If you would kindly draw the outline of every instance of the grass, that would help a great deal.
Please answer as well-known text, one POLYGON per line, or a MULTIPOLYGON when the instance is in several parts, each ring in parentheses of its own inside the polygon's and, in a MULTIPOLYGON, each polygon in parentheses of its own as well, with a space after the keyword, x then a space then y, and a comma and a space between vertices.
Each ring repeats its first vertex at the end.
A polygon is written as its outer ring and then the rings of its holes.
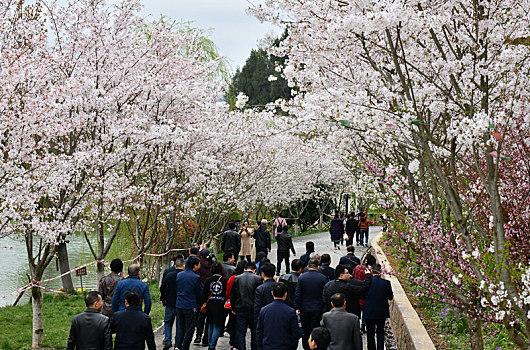
MULTIPOLYGON (((55 296, 51 295, 44 295, 43 302, 44 326, 43 349, 65 349, 67 344, 71 320, 74 315, 85 310, 83 295, 64 295, 60 294, 55 296)), ((28 349, 31 347, 32 333, 32 307, 29 303, 24 305, 10 306, 0 308, 0 350, 28 349)), ((157 327, 162 323, 164 314, 164 309, 159 301, 160 293, 158 287, 158 283, 154 282, 149 284, 152 301, 152 309, 150 314, 152 319, 153 327, 157 327)))

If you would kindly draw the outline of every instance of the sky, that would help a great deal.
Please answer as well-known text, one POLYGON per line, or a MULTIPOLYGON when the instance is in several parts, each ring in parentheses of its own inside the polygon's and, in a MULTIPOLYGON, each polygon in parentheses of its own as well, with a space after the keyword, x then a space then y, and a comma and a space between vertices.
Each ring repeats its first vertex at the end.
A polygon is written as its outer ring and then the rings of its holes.
MULTIPOLYGON (((211 38, 217 46, 221 55, 227 57, 232 69, 243 66, 252 49, 258 47, 258 41, 272 33, 277 36, 283 31, 267 23, 261 23, 244 11, 252 4, 248 0, 142 0, 144 14, 158 18, 161 14, 178 21, 193 21, 192 26, 207 30, 211 29, 211 38)), ((253 4, 258 4, 260 0, 251 0, 253 4)))

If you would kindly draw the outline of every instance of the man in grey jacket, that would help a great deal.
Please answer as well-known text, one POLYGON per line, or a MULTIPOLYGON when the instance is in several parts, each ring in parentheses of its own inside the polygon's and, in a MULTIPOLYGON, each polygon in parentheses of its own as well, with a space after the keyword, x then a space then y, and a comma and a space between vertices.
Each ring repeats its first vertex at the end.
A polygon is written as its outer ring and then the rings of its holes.
POLYGON ((346 311, 346 302, 344 294, 338 293, 331 297, 332 310, 324 314, 321 321, 322 326, 329 330, 331 337, 331 341, 327 350, 362 350, 362 342, 360 330, 360 324, 358 316, 346 311))

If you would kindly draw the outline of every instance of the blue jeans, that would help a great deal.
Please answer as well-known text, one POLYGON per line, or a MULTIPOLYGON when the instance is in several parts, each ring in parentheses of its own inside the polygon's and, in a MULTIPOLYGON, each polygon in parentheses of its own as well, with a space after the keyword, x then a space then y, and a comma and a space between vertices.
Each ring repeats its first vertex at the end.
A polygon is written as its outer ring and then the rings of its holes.
POLYGON ((367 341, 368 346, 368 350, 384 350, 384 333, 385 319, 366 319, 367 341), (375 335, 377 335, 377 349, 376 346, 375 335))
POLYGON ((363 242, 363 237, 364 237, 366 245, 368 243, 368 239, 369 231, 368 229, 361 229, 360 232, 360 240, 362 244, 363 242))
POLYGON ((197 320, 196 313, 193 309, 185 309, 177 308, 177 313, 179 320, 179 325, 178 340, 175 345, 182 350, 189 350, 197 320))
POLYGON ((209 346, 211 349, 215 349, 218 341, 219 335, 220 337, 221 326, 214 324, 216 323, 211 322, 209 326, 208 333, 208 340, 209 346))
POLYGON ((237 326, 238 350, 246 350, 246 343, 245 339, 247 330, 247 326, 251 331, 251 350, 257 350, 256 343, 257 345, 256 332, 256 327, 255 323, 254 314, 252 311, 236 311, 237 326))
MULTIPOLYGON (((171 344, 172 342, 171 337, 172 339, 172 330, 175 319, 177 315, 177 311, 176 307, 172 306, 167 306, 166 304, 165 308, 164 323, 164 344, 171 344)), ((177 344, 179 329, 179 322, 176 322, 175 340, 175 344, 177 344)))

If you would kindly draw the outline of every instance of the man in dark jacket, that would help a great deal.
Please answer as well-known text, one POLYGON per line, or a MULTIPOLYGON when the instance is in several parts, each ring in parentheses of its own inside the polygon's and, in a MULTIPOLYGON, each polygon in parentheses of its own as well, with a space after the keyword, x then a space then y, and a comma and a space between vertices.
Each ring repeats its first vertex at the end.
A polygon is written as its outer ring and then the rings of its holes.
POLYGON ((308 264, 310 259, 311 252, 312 254, 315 250, 314 243, 315 242, 309 241, 307 242, 306 243, 306 253, 301 256, 300 259, 303 263, 305 268, 308 264))
POLYGON ((354 255, 355 251, 355 247, 351 245, 347 247, 347 255, 344 256, 340 258, 339 264, 348 266, 349 270, 350 270, 350 274, 353 273, 353 270, 356 266, 361 264, 361 262, 359 258, 354 255))
POLYGON ((150 316, 142 312, 139 308, 141 301, 140 294, 135 290, 128 290, 125 294, 126 309, 115 313, 112 322, 112 332, 116 334, 114 350, 144 350, 146 342, 149 350, 156 350, 151 320, 150 316))
POLYGON ((288 234, 288 226, 284 226, 281 233, 277 235, 276 240, 277 238, 277 268, 276 275, 280 276, 281 265, 282 261, 285 261, 286 273, 290 272, 289 260, 290 256, 290 250, 292 251, 294 256, 296 256, 296 252, 293 245, 292 238, 290 234, 288 234))
MULTIPOLYGON (((200 250, 200 260, 201 262, 199 271, 201 291, 204 287, 204 283, 208 278, 212 276, 211 269, 214 261, 213 256, 208 249, 204 248, 205 249, 200 250)), ((207 322, 206 314, 200 313, 197 316, 196 337, 193 344, 201 344, 201 340, 203 346, 208 346, 208 338, 209 322, 207 322)))
MULTIPOLYGON (((163 278, 160 288, 161 295, 160 300, 165 307, 164 324, 164 350, 166 350, 172 347, 172 329, 177 314, 176 309, 177 288, 176 283, 177 274, 185 270, 184 258, 177 258, 172 267, 173 271, 169 271, 163 278)), ((178 321, 177 323, 175 337, 175 342, 177 342, 179 330, 178 321)))
POLYGON ((255 245, 256 249, 256 254, 260 252, 264 252, 266 257, 271 250, 271 244, 270 233, 266 227, 267 223, 268 223, 266 219, 262 219, 261 224, 254 232, 255 245))
POLYGON ((329 229, 331 241, 333 241, 334 245, 334 249, 340 249, 340 242, 343 238, 344 230, 344 224, 343 220, 339 218, 339 214, 337 213, 336 213, 333 220, 331 221, 330 225, 330 229, 329 229))
MULTIPOLYGON (((345 227, 345 231, 349 238, 347 244, 349 245, 353 245, 354 238, 356 237, 356 233, 358 226, 358 219, 356 219, 355 214, 352 212, 346 221, 345 227)), ((357 238, 357 243, 359 243, 359 238, 357 238)))
POLYGON ((346 297, 346 309, 347 311, 356 315, 360 318, 361 316, 361 311, 359 303, 359 299, 363 299, 371 286, 372 282, 372 276, 367 269, 366 272, 366 276, 363 282, 351 280, 351 275, 347 266, 339 264, 335 270, 336 279, 327 283, 324 288, 322 296, 324 301, 324 310, 327 311, 331 310, 331 297, 337 293, 343 293, 346 297))
POLYGON ((285 301, 288 306, 294 307, 295 292, 299 276, 303 273, 304 266, 303 262, 299 259, 294 259, 291 263, 292 272, 283 275, 279 278, 279 282, 285 283, 287 290, 287 297, 285 301))
POLYGON ((246 343, 245 338, 247 330, 247 326, 251 331, 251 349, 256 350, 256 327, 254 313, 254 301, 256 288, 261 284, 261 278, 255 274, 256 266, 254 263, 249 263, 244 271, 241 275, 235 276, 230 296, 232 309, 236 316, 238 344, 238 350, 246 350, 246 343))
POLYGON ((230 252, 225 252, 223 256, 223 268, 225 273, 225 277, 229 278, 235 274, 235 260, 237 256, 230 252))
POLYGON ((304 331, 303 344, 302 344, 305 350, 309 350, 308 338, 313 328, 318 327, 322 314, 323 303, 322 298, 322 294, 324 286, 327 282, 327 278, 322 274, 318 272, 319 262, 315 259, 310 259, 308 266, 308 271, 304 273, 299 277, 295 293, 295 308, 300 315, 301 323, 304 331))
POLYGON ((85 304, 87 309, 83 312, 74 316, 72 320, 70 332, 68 339, 67 350, 86 350, 97 349, 112 350, 112 339, 110 321, 108 317, 100 314, 103 305, 103 301, 99 292, 91 291, 85 297, 85 304))
POLYGON ((335 278, 335 271, 331 266, 330 268, 331 258, 329 254, 323 254, 321 257, 321 264, 318 271, 325 275, 329 282, 335 278))
POLYGON ((119 259, 115 259, 110 262, 111 273, 101 279, 98 289, 102 296, 103 300, 103 305, 102 314, 112 318, 113 313, 112 308, 112 300, 114 292, 119 281, 123 279, 122 275, 123 269, 123 262, 119 259))
POLYGON ((197 320, 196 313, 201 295, 201 289, 200 278, 198 273, 201 263, 198 257, 194 256, 190 256, 187 261, 186 266, 186 270, 177 274, 176 280, 177 292, 177 298, 176 302, 177 314, 179 322, 179 332, 176 347, 181 350, 189 350, 192 339, 195 326, 197 320))
POLYGON ((331 341, 327 349, 330 350, 362 350, 362 341, 361 337, 359 317, 346 311, 346 307, 347 303, 345 299, 345 295, 341 293, 337 293, 331 297, 331 301, 333 308, 332 310, 324 314, 320 325, 330 330, 331 341))
POLYGON ((298 341, 302 336, 302 330, 297 316, 294 309, 285 304, 284 300, 287 296, 287 287, 281 282, 272 284, 272 292, 274 299, 272 303, 262 308, 258 316, 257 329, 257 341, 263 350, 293 350, 297 349, 298 341))
POLYGON ((239 234, 235 231, 236 225, 234 222, 229 222, 229 230, 224 232, 222 237, 221 248, 225 253, 230 252, 237 256, 238 256, 241 246, 241 238, 239 234))
POLYGON ((144 311, 147 315, 150 313, 152 302, 149 289, 147 284, 141 280, 141 274, 140 265, 136 264, 133 264, 128 267, 128 277, 118 282, 112 298, 112 308, 114 313, 125 309, 125 293, 130 290, 136 290, 141 297, 140 310, 142 310, 142 301, 144 304, 144 311))
POLYGON ((181 253, 177 253, 177 254, 172 255, 171 260, 173 264, 164 270, 162 278, 163 279, 168 273, 173 272, 174 272, 175 261, 178 259, 183 259, 184 261, 184 257, 181 253))
POLYGON ((267 305, 273 301, 272 288, 275 282, 274 280, 275 266, 270 263, 265 263, 261 268, 261 276, 264 282, 256 288, 254 300, 254 311, 255 319, 257 320, 260 310, 266 305, 267 305))
POLYGON ((393 299, 393 292, 390 282, 381 278, 381 264, 375 264, 372 269, 374 276, 371 287, 366 298, 366 303, 363 310, 366 322, 368 350, 376 350, 375 336, 377 333, 377 349, 382 350, 384 347, 384 331, 385 319, 390 317, 389 312, 389 306, 388 301, 393 299))

